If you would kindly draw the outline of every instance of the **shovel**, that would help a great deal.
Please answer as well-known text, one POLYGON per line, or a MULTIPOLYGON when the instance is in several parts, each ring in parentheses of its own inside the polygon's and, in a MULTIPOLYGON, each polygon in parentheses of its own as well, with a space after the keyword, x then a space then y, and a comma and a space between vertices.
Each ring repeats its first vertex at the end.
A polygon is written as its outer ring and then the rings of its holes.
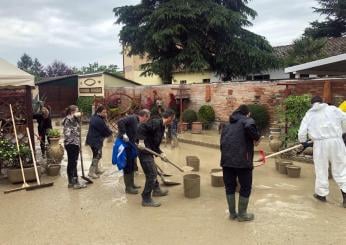
POLYGON ((168 186, 172 186, 179 185, 182 183, 175 182, 170 180, 165 179, 164 177, 165 175, 161 168, 156 164, 155 164, 158 170, 158 174, 162 181, 164 185, 168 186))
MULTIPOLYGON (((266 164, 266 159, 288 152, 301 147, 303 146, 303 144, 299 144, 294 146, 293 146, 289 148, 283 150, 266 156, 265 155, 264 151, 262 150, 259 151, 260 156, 261 157, 257 160, 253 162, 261 162, 258 164, 253 166, 256 167, 266 164)), ((306 143, 313 143, 310 141, 306 143)))

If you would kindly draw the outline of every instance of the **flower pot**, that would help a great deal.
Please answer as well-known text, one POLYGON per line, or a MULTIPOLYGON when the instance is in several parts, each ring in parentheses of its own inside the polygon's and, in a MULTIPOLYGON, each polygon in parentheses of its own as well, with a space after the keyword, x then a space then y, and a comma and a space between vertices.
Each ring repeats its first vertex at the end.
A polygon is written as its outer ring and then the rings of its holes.
POLYGON ((301 171, 301 167, 293 165, 288 165, 286 166, 287 170, 288 177, 295 178, 299 178, 300 176, 301 171))
POLYGON ((279 163, 279 173, 283 174, 287 174, 287 165, 292 165, 293 163, 289 161, 283 161, 279 163))
POLYGON ((270 136, 269 137, 269 145, 272 151, 274 152, 278 152, 283 143, 281 139, 281 133, 279 132, 271 132, 270 136))
POLYGON ((200 161, 198 157, 194 156, 186 156, 186 162, 187 166, 189 166, 193 168, 192 172, 193 171, 199 171, 199 169, 200 161))
POLYGON ((188 130, 188 123, 184 122, 180 123, 179 125, 181 132, 184 132, 188 130))
POLYGON ((61 138, 50 138, 50 143, 47 149, 47 153, 48 163, 56 164, 60 164, 63 158, 64 153, 64 149, 60 143, 59 145, 59 139, 61 138))
POLYGON ((52 165, 48 165, 47 168, 47 175, 52 176, 56 176, 60 174, 61 165, 57 164, 50 164, 52 165))
MULTIPOLYGON (((9 181, 14 184, 15 183, 22 183, 23 181, 21 170, 20 168, 18 169, 8 169, 7 172, 7 176, 9 181)), ((25 178, 27 182, 33 181, 37 181, 36 180, 35 170, 34 167, 27 167, 29 168, 24 168, 24 172, 25 178)), ((38 166, 38 174, 40 177, 41 173, 41 168, 42 167, 38 166)))
POLYGON ((188 174, 183 176, 184 184, 184 196, 188 198, 196 198, 200 196, 200 176, 196 174, 188 174))
POLYGON ((203 125, 202 122, 193 122, 192 125, 192 133, 195 134, 201 134, 202 132, 203 125))

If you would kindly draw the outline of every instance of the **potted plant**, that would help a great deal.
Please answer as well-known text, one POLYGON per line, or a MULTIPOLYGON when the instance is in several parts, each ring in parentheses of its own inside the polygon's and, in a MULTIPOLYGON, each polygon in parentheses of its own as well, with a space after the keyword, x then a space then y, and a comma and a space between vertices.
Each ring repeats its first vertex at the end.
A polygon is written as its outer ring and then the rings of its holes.
POLYGON ((188 109, 184 111, 182 116, 183 122, 181 125, 182 131, 186 131, 191 126, 193 122, 197 121, 197 114, 194 110, 188 109))
MULTIPOLYGON (((16 144, 15 144, 8 140, 4 139, 0 139, 0 159, 2 162, 4 167, 7 168, 7 174, 8 180, 12 183, 19 183, 23 182, 23 180, 20 165, 19 156, 16 144)), ((20 154, 24 170, 24 174, 27 181, 32 181, 36 180, 35 170, 32 164, 32 160, 30 148, 25 144, 20 144, 19 146, 20 150, 20 154)), ((38 173, 41 173, 39 165, 38 167, 38 173)))
POLYGON ((60 143, 59 145, 60 135, 60 131, 57 129, 50 129, 48 132, 49 145, 47 151, 47 174, 51 176, 55 176, 59 174, 61 166, 61 162, 63 158, 64 153, 64 149, 62 145, 60 143))
POLYGON ((198 112, 198 119, 201 123, 202 122, 204 129, 208 129, 211 128, 212 124, 215 120, 215 112, 212 106, 208 105, 205 105, 201 106, 198 112))

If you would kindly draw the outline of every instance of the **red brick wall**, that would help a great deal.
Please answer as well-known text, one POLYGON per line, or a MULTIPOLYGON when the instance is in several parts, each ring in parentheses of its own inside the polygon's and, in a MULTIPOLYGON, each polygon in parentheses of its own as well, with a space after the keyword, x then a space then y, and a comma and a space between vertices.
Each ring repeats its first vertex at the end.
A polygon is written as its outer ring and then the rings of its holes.
MULTIPOLYGON (((280 103, 283 98, 289 94, 302 95, 302 94, 323 95, 323 81, 313 80, 305 81, 293 81, 294 85, 288 85, 289 91, 286 91, 286 85, 282 82, 238 82, 226 83, 204 84, 193 84, 185 85, 186 88, 189 88, 190 100, 188 107, 197 111, 202 105, 207 104, 212 105, 216 113, 216 117, 222 120, 227 120, 230 113, 242 104, 248 104, 257 103, 265 105, 268 109, 272 118, 275 112, 275 107, 280 103)), ((147 95, 153 98, 154 89, 164 102, 164 105, 167 106, 169 102, 169 93, 177 94, 176 90, 170 88, 178 88, 180 85, 161 85, 159 86, 142 86, 108 90, 107 93, 112 93, 117 91, 126 92, 129 96, 140 98, 144 106, 147 95)), ((332 95, 341 95, 346 97, 346 79, 344 80, 331 81, 332 87, 332 95)))

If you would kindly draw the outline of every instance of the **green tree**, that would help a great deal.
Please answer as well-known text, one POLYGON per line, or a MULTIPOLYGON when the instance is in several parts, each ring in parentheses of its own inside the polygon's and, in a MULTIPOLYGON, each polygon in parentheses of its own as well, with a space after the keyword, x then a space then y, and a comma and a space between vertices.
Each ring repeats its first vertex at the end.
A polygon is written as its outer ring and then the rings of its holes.
POLYGON ((306 28, 304 35, 315 38, 326 37, 340 37, 346 35, 346 0, 317 0, 320 7, 314 8, 314 12, 318 13, 321 15, 326 16, 325 20, 320 22, 321 21, 316 21, 312 22, 310 27, 306 28))
POLYGON ((46 73, 48 77, 52 77, 68 75, 72 75, 73 73, 73 72, 72 68, 68 67, 65 63, 55 60, 52 64, 47 66, 45 70, 46 73))
POLYGON ((294 41, 292 49, 289 50, 288 53, 287 57, 285 59, 285 65, 288 66, 296 65, 312 61, 326 57, 326 54, 323 49, 327 41, 325 38, 318 39, 314 39, 310 37, 304 37, 304 36, 294 41))
POLYGON ((103 65, 99 65, 98 62, 93 62, 95 63, 89 63, 89 65, 87 66, 83 66, 79 69, 74 67, 73 69, 75 74, 87 74, 99 72, 109 72, 115 74, 120 74, 118 70, 119 70, 118 66, 113 64, 107 65, 109 66, 103 65))
POLYGON ((256 12, 247 6, 248 0, 142 0, 140 4, 133 6, 126 6, 115 8, 114 11, 118 24, 124 24, 120 34, 120 40, 128 55, 147 55, 150 62, 142 66, 144 71, 142 75, 158 74, 165 83, 171 83, 173 70, 195 71, 199 71, 208 69, 215 72, 225 80, 253 72, 258 72, 275 66, 277 62, 270 45, 264 38, 245 29, 252 24, 248 19, 256 17, 256 12))
POLYGON ((17 63, 17 67, 29 73, 31 73, 31 69, 33 65, 33 61, 31 57, 28 54, 24 53, 20 58, 18 62, 17 63))
POLYGON ((33 64, 31 68, 31 75, 32 73, 35 77, 35 81, 38 81, 47 76, 46 75, 46 74, 44 70, 44 66, 41 64, 37 58, 35 58, 33 64))

